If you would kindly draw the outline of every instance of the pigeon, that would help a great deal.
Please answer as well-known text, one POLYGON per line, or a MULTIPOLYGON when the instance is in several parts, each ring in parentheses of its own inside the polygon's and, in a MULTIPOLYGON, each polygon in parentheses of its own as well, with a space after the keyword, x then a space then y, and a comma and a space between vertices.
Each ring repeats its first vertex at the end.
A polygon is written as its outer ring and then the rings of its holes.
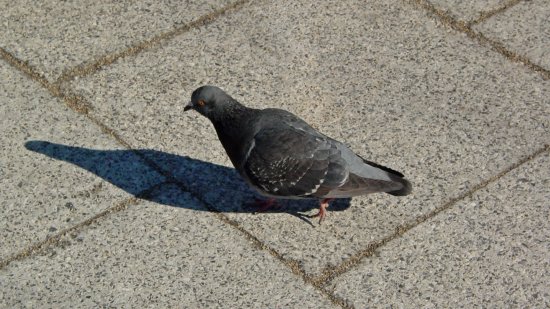
POLYGON ((220 141, 233 165, 243 179, 267 199, 263 205, 269 207, 278 199, 304 199, 311 198, 320 199, 319 212, 312 217, 319 217, 319 224, 325 219, 329 202, 337 198, 346 198, 378 192, 383 192, 396 196, 407 196, 412 190, 412 186, 402 173, 376 163, 364 159, 355 153, 346 145, 319 132, 297 116, 285 110, 274 108, 258 109, 246 107, 216 86, 202 86, 193 91, 190 102, 184 107, 184 111, 194 110, 209 119, 213 125, 220 141))

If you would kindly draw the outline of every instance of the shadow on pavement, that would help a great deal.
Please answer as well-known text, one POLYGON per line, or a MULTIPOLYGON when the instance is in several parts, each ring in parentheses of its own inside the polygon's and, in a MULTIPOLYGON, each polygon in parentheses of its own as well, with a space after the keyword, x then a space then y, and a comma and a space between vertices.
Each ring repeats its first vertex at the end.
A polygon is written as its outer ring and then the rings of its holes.
MULTIPOLYGON (((71 163, 96 175, 127 192, 135 196, 145 189, 143 184, 153 182, 148 178, 158 177, 148 167, 143 159, 136 155, 137 152, 159 165, 161 169, 169 173, 189 191, 196 195, 220 212, 229 212, 252 213, 257 210, 254 200, 262 197, 249 188, 234 169, 187 157, 149 149, 123 150, 97 150, 51 143, 46 141, 29 141, 24 144, 27 149, 55 159, 71 163)), ((268 212, 284 212, 303 218, 302 212, 318 208, 318 200, 278 200, 278 207, 268 212)), ((146 199, 161 204, 178 207, 201 210, 205 209, 169 198, 164 198, 162 192, 146 199)), ((347 209, 350 205, 350 199, 339 199, 332 202, 329 211, 339 211, 347 209)))

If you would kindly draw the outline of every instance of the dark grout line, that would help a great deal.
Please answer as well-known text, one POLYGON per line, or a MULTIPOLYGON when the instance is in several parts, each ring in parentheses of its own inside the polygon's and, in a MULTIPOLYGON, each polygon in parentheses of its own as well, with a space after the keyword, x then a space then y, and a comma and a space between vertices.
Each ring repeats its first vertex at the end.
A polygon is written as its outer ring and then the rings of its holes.
POLYGON ((237 10, 252 0, 239 0, 219 9, 202 16, 182 26, 161 34, 155 36, 145 41, 143 41, 133 45, 126 49, 118 52, 110 53, 95 60, 89 61, 67 70, 55 81, 55 85, 60 85, 77 77, 82 77, 91 74, 104 67, 109 65, 122 58, 136 55, 145 50, 159 45, 164 42, 184 33, 189 31, 211 23, 221 16, 226 14, 230 11, 237 10))
POLYGON ((54 235, 49 237, 44 240, 31 245, 20 252, 0 262, 0 270, 7 266, 12 262, 22 260, 35 254, 56 246, 61 243, 64 237, 82 228, 90 225, 107 216, 108 215, 119 212, 130 206, 137 204, 140 199, 148 197, 154 190, 167 183, 166 182, 162 182, 144 190, 133 197, 128 198, 105 210, 77 224, 65 229, 54 235))
POLYGON ((279 252, 262 242, 251 233, 207 203, 195 192, 173 177, 169 172, 165 171, 157 164, 135 149, 112 129, 90 114, 91 107, 84 98, 73 95, 61 89, 59 84, 52 84, 26 63, 18 59, 0 47, 0 56, 12 65, 43 86, 55 97, 61 99, 69 108, 78 113, 84 115, 104 133, 111 136, 114 140, 140 157, 147 164, 157 172, 166 178, 166 181, 152 187, 137 196, 124 201, 111 208, 96 215, 43 241, 33 245, 18 254, 0 262, 0 269, 17 260, 21 260, 45 249, 58 245, 64 236, 82 227, 89 225, 111 213, 117 212, 124 209, 130 205, 136 204, 141 197, 145 197, 160 185, 171 183, 175 184, 182 190, 188 193, 194 198, 201 203, 220 220, 238 231, 258 249, 266 251, 290 269, 292 273, 300 277, 305 283, 310 284, 323 294, 335 305, 345 308, 353 308, 345 300, 334 295, 320 284, 304 271, 297 261, 284 258, 279 252))
POLYGON ((314 283, 321 286, 325 286, 333 279, 351 270, 364 259, 372 256, 375 252, 386 244, 400 237, 417 226, 435 217, 440 213, 449 209, 460 201, 471 197, 477 192, 485 188, 490 184, 495 182, 520 166, 534 159, 538 156, 546 152, 550 152, 550 145, 546 144, 529 155, 523 158, 492 177, 479 183, 466 192, 450 200, 443 205, 437 208, 432 211, 420 216, 413 220, 400 226, 396 227, 395 232, 379 240, 368 245, 365 249, 361 250, 337 266, 333 266, 325 268, 320 275, 313 279, 314 283))
MULTIPOLYGON (((128 199, 86 220, 26 249, 4 261, 0 261, 0 269, 6 267, 10 262, 23 259, 35 253, 54 246, 60 242, 64 236, 82 227, 87 226, 108 215, 125 209, 129 206, 137 203, 141 197, 145 197, 158 187, 170 183, 174 183, 184 191, 189 193, 200 202, 220 220, 236 229, 258 249, 266 251, 289 268, 296 275, 302 278, 304 282, 312 285, 335 304, 343 308, 353 308, 345 300, 337 296, 326 288, 327 283, 351 269, 365 258, 370 256, 378 249, 387 243, 401 236, 410 230, 453 206, 457 202, 472 195, 516 168, 540 154, 548 150, 550 146, 546 145, 534 153, 489 179, 480 183, 467 192, 453 199, 431 212, 421 216, 409 223, 397 227, 394 233, 376 242, 372 243, 336 267, 326 268, 319 276, 315 277, 307 274, 297 261, 285 258, 277 251, 264 243, 248 231, 204 201, 199 194, 193 193, 186 186, 175 179, 155 163, 136 151, 134 152, 147 162, 147 164, 167 178, 167 180, 144 191, 137 196, 128 199)), ((251 0, 241 0, 201 17, 181 27, 154 37, 148 40, 132 46, 125 50, 104 56, 93 62, 83 64, 68 70, 53 83, 48 81, 25 62, 20 60, 0 47, 0 56, 12 65, 39 83, 55 97, 62 99, 68 107, 79 113, 84 115, 105 133, 113 137, 118 143, 131 150, 134 149, 113 130, 88 113, 93 108, 81 97, 61 89, 63 83, 75 78, 89 75, 121 58, 132 56, 188 31, 211 23, 229 11, 238 9, 251 0)), ((450 15, 436 7, 426 0, 412 0, 416 4, 438 17, 443 23, 453 29, 464 33, 482 44, 487 44, 510 60, 516 62, 521 62, 531 69, 539 73, 546 79, 550 79, 550 72, 532 62, 527 58, 506 49, 502 43, 490 39, 479 33, 472 30, 471 26, 484 21, 518 3, 521 0, 513 0, 498 9, 482 13, 480 18, 469 23, 453 19, 450 15)))
POLYGON ((17 69, 21 71, 27 75, 32 79, 40 83, 43 87, 48 89, 54 96, 59 97, 60 93, 59 88, 56 88, 49 82, 38 73, 34 70, 31 67, 27 62, 20 60, 6 50, 0 46, 0 55, 4 60, 17 69))
POLYGON ((325 288, 322 283, 317 282, 314 278, 306 273, 300 265, 298 261, 284 258, 281 254, 271 247, 265 244, 251 233, 242 227, 236 222, 230 219, 215 209, 211 209, 211 207, 203 201, 201 200, 205 205, 208 205, 208 209, 212 212, 216 214, 221 221, 229 225, 243 234, 243 236, 247 239, 259 250, 267 251, 268 253, 290 269, 292 273, 301 278, 306 283, 311 285, 325 296, 335 305, 337 305, 343 308, 354 308, 346 300, 335 295, 325 288))
POLYGON ((469 26, 472 26, 483 22, 495 15, 499 14, 521 2, 521 0, 512 0, 499 7, 491 10, 485 11, 480 12, 479 17, 476 19, 469 22, 469 26))
POLYGON ((474 31, 469 23, 462 21, 456 20, 449 14, 443 10, 437 8, 427 0, 405 0, 408 2, 416 5, 422 8, 438 18, 445 25, 455 30, 466 34, 470 38, 475 40, 482 45, 488 45, 494 50, 513 62, 518 62, 523 64, 532 70, 542 75, 544 80, 550 80, 550 71, 534 63, 528 58, 506 48, 501 42, 490 39, 480 32, 474 31))
POLYGON ((45 78, 38 73, 27 63, 17 58, 13 55, 4 49, 0 47, 0 58, 2 58, 11 65, 24 73, 33 80, 37 82, 50 92, 51 95, 55 97, 63 100, 68 107, 76 111, 81 114, 88 114, 89 110, 91 109, 90 105, 85 104, 83 98, 79 96, 72 94, 67 95, 63 93, 61 89, 58 85, 51 83, 45 78))
POLYGON ((157 172, 167 179, 166 183, 172 183, 179 187, 182 191, 186 192, 199 202, 210 212, 216 216, 219 220, 233 228, 242 234, 248 240, 249 240, 256 249, 266 251, 281 263, 289 268, 293 274, 301 278, 306 283, 310 284, 318 290, 330 300, 335 305, 345 308, 353 308, 343 299, 336 296, 325 288, 323 284, 319 284, 314 278, 306 273, 297 261, 285 258, 277 251, 264 243, 234 220, 232 220, 222 213, 214 206, 210 204, 202 198, 201 194, 188 187, 183 183, 171 175, 171 173, 163 169, 157 164, 138 151, 135 151, 130 145, 117 135, 113 134, 114 138, 125 147, 131 150, 157 172))
POLYGON ((250 232, 244 228, 237 222, 229 218, 212 205, 203 199, 200 193, 196 192, 174 177, 172 176, 170 172, 163 169, 157 164, 138 151, 136 151, 127 143, 117 135, 113 135, 115 139, 125 147, 131 150, 143 160, 152 168, 167 179, 163 184, 175 184, 181 190, 189 194, 200 203, 219 220, 233 228, 242 234, 246 239, 250 241, 255 248, 267 252, 281 263, 289 268, 293 274, 301 278, 306 283, 310 284, 318 290, 330 300, 335 305, 345 308, 353 308, 343 299, 336 296, 325 288, 323 284, 319 284, 314 278, 306 273, 297 261, 285 258, 277 251, 260 240, 250 232))

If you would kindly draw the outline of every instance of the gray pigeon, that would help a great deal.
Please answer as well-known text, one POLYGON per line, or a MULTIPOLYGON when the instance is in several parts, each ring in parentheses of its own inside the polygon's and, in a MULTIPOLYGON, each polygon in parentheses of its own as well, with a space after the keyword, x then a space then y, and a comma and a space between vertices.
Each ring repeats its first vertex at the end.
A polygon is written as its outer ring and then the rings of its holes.
POLYGON ((204 86, 195 90, 192 94, 191 101, 185 106, 184 111, 193 109, 208 118, 213 124, 220 140, 235 168, 247 183, 269 199, 265 202, 264 207, 272 205, 276 198, 294 199, 307 198, 322 198, 318 215, 321 223, 325 216, 329 201, 335 198, 346 198, 378 192, 385 192, 392 195, 401 196, 409 194, 412 188, 411 183, 399 172, 364 159, 354 153, 346 145, 319 132, 292 113, 276 108, 256 109, 245 107, 218 87, 204 86))

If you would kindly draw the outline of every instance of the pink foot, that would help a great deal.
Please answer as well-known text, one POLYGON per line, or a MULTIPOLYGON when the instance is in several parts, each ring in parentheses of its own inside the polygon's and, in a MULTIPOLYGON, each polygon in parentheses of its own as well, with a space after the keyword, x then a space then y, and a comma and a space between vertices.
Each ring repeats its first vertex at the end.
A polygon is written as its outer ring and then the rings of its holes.
POLYGON ((325 218, 327 212, 326 209, 329 205, 329 202, 333 200, 332 198, 324 198, 320 203, 320 205, 319 212, 315 215, 311 217, 319 217, 319 223, 320 225, 325 218))

